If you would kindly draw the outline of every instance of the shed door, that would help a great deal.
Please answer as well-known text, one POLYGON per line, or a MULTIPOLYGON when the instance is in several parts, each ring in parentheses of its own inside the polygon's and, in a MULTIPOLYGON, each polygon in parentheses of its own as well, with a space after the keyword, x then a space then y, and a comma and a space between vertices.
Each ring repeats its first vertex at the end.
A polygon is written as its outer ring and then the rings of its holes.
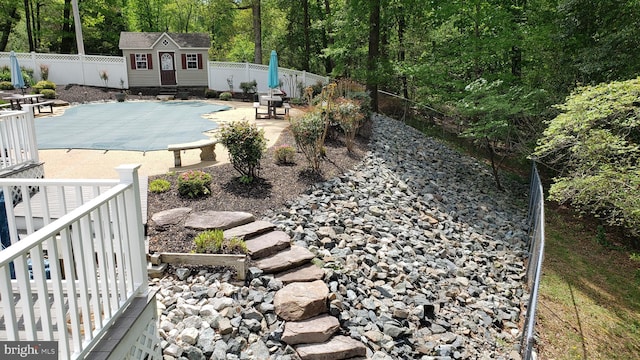
POLYGON ((160 60, 160 65, 161 85, 176 85, 176 78, 174 62, 174 53, 166 52, 159 52, 160 60))

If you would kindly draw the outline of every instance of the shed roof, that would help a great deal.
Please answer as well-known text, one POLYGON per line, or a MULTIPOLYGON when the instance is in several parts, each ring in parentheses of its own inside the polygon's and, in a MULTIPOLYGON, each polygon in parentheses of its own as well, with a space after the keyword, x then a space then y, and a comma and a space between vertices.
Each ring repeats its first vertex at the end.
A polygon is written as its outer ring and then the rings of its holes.
POLYGON ((119 47, 121 49, 152 49, 157 41, 164 36, 166 36, 176 44, 180 48, 197 48, 208 49, 210 46, 210 38, 208 33, 176 33, 154 32, 121 32, 120 36, 119 47))

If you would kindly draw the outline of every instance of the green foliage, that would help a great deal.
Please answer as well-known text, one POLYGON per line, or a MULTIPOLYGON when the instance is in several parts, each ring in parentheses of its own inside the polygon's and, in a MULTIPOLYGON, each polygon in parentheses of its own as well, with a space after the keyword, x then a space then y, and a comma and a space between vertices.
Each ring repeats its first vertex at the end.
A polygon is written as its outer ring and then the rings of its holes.
POLYGON ((559 173, 549 191, 550 198, 562 203, 569 202, 580 211, 600 217, 610 225, 625 226, 633 236, 640 235, 640 196, 637 190, 640 186, 640 107, 638 102, 640 97, 640 77, 632 80, 579 88, 561 104, 556 107, 563 112, 550 121, 539 142, 534 154, 543 162, 555 168, 559 173))
POLYGON ((235 170, 251 182, 256 177, 262 155, 266 148, 266 141, 263 129, 258 129, 256 125, 252 124, 247 121, 238 121, 225 124, 221 127, 219 135, 220 142, 228 149, 230 160, 235 170))
POLYGON ((296 151, 292 146, 285 144, 275 147, 274 155, 276 164, 289 164, 293 163, 296 151))
POLYGON ((335 105, 332 109, 332 120, 336 121, 342 130, 344 134, 346 146, 348 151, 351 152, 353 148, 355 137, 364 117, 363 113, 361 112, 360 103, 354 100, 341 98, 336 101, 335 105))
POLYGON ((11 82, 9 81, 0 81, 0 90, 13 90, 14 88, 11 82))
POLYGON ((479 78, 466 86, 467 95, 457 103, 457 109, 464 121, 462 135, 472 139, 479 145, 486 148, 489 152, 496 185, 501 189, 498 173, 500 162, 495 156, 499 154, 508 155, 515 154, 519 150, 524 153, 528 153, 527 144, 532 142, 533 134, 529 131, 520 131, 525 128, 530 129, 534 127, 529 119, 535 119, 535 114, 540 112, 544 105, 544 91, 527 89, 520 85, 508 84, 501 80, 489 81, 483 78, 479 78))
POLYGON ((152 180, 149 184, 149 191, 153 192, 154 193, 160 193, 167 192, 170 188, 171 184, 168 180, 162 179, 154 179, 156 180, 152 180))
POLYGON ((196 246, 195 253, 207 253, 216 254, 221 252, 224 239, 223 231, 219 229, 212 230, 207 230, 200 233, 194 238, 194 242, 196 246))
POLYGON ((216 90, 210 89, 205 89, 205 90, 204 94, 205 98, 216 98, 218 97, 218 93, 216 90))
POLYGON ((249 94, 255 93, 257 90, 257 83, 255 80, 248 82, 241 82, 239 85, 243 92, 245 96, 249 94))
POLYGON ((197 198, 208 195, 211 193, 209 186, 212 180, 211 175, 200 170, 192 170, 182 173, 178 177, 178 192, 181 196, 191 198, 197 198))
POLYGON ((44 98, 49 99, 55 99, 57 95, 55 90, 49 89, 44 89, 40 90, 40 93, 44 95, 44 98))
POLYGON ((221 100, 228 101, 232 99, 232 94, 229 92, 223 92, 219 95, 219 99, 221 100))
POLYGON ((229 239, 225 239, 223 230, 217 229, 212 230, 208 230, 198 233, 194 239, 194 243, 196 247, 194 251, 196 253, 213 254, 218 254, 222 253, 227 254, 246 254, 247 250, 246 243, 241 239, 234 237, 229 239))
POLYGON ((323 153, 325 127, 326 121, 322 109, 316 108, 297 118, 291 118, 291 129, 298 147, 303 153, 308 161, 311 168, 314 172, 319 172, 323 153))
POLYGON ((33 86, 33 88, 36 92, 37 93, 42 93, 40 92, 44 89, 56 90, 56 85, 54 82, 46 80, 41 80, 33 86))

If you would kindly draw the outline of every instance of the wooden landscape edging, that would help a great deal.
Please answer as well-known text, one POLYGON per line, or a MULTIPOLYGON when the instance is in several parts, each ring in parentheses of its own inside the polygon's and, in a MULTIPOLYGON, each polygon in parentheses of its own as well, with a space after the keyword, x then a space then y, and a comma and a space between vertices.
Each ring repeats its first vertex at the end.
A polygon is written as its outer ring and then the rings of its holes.
POLYGON ((199 265, 208 266, 220 266, 231 267, 235 269, 239 280, 245 280, 247 263, 246 259, 246 255, 224 254, 207 254, 185 253, 160 253, 160 263, 177 264, 199 265))

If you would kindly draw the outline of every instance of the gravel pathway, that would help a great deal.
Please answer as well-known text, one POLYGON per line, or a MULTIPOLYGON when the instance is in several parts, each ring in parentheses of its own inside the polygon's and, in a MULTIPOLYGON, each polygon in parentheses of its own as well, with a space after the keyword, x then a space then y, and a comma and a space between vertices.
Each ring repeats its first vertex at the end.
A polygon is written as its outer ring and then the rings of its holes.
MULTIPOLYGON (((295 244, 309 248, 327 271, 325 279, 331 291, 330 313, 340 319, 342 333, 365 343, 371 359, 517 359, 518 327, 528 296, 525 287, 526 194, 521 188, 503 193, 497 191, 489 168, 472 158, 465 156, 397 121, 376 116, 370 152, 356 168, 341 176, 320 184, 282 209, 267 214, 266 218, 291 236, 295 244)), ((248 286, 237 286, 228 282, 228 274, 201 273, 154 281, 161 290, 158 297, 161 310, 160 328, 165 359, 296 359, 295 351, 279 342, 283 324, 273 313, 273 296, 283 283, 255 271, 248 286)))

